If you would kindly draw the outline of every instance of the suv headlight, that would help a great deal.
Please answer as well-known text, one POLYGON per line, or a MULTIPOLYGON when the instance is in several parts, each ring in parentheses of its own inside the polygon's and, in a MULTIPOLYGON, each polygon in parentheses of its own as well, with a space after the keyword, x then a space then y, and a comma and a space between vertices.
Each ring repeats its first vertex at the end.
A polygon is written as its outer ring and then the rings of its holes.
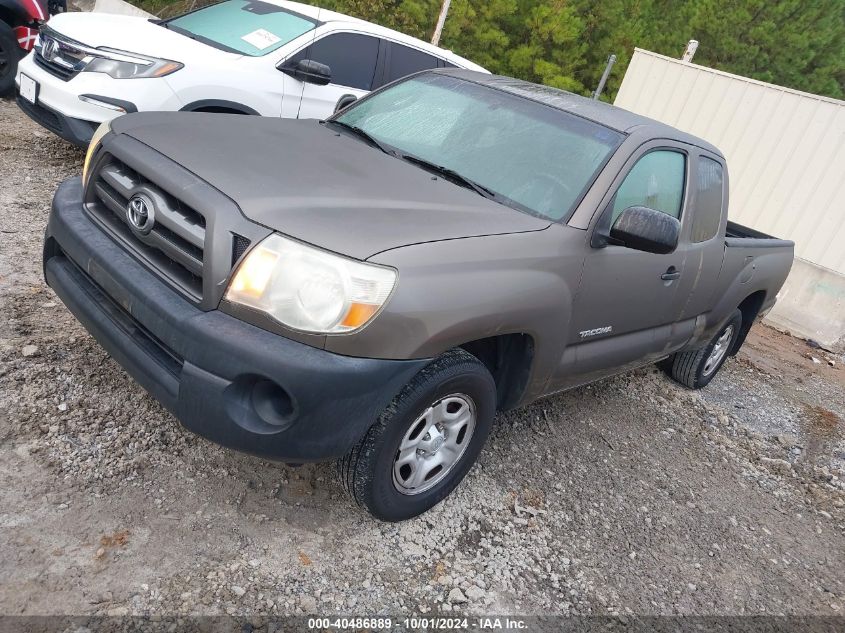
POLYGON ((82 179, 83 186, 87 185, 91 160, 103 137, 111 131, 111 122, 109 121, 103 123, 97 128, 93 134, 86 153, 83 166, 82 179))
POLYGON ((85 72, 99 72, 107 74, 116 79, 164 77, 184 67, 181 63, 168 60, 153 58, 106 48, 98 48, 96 56, 90 58, 83 70, 85 72))
POLYGON ((361 262, 334 254, 273 234, 252 249, 240 265, 229 286, 225 296, 226 300, 262 311, 285 326, 302 331, 326 334, 346 333, 362 328, 374 318, 390 297, 397 279, 397 272, 390 268, 361 262))

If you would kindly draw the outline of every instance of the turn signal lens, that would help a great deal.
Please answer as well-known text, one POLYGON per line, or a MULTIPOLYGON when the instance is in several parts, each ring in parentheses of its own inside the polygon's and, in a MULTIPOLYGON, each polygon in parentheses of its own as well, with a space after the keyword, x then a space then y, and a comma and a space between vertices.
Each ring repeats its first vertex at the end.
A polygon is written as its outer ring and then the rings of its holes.
POLYGON ((374 316, 380 306, 372 304, 356 303, 352 303, 349 308, 342 322, 342 326, 354 329, 360 327, 369 321, 374 316))
POLYGON ((91 160, 94 153, 105 135, 111 131, 111 125, 110 120, 101 124, 94 133, 89 144, 84 161, 82 177, 83 186, 87 185, 91 160))
POLYGON ((173 73, 183 68, 183 64, 176 62, 168 61, 150 74, 151 77, 162 77, 173 73))

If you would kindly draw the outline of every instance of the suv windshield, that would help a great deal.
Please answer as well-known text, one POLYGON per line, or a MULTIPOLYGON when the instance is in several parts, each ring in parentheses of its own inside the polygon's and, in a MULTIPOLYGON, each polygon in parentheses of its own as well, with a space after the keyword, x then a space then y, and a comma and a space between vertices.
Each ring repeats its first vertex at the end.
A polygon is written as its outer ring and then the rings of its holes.
POLYGON ((425 167, 424 163, 459 174, 463 179, 488 191, 499 201, 515 208, 552 220, 565 219, 584 194, 599 170, 622 141, 623 134, 571 114, 533 101, 454 77, 432 73, 414 77, 361 101, 336 118, 336 122, 360 130, 384 146, 395 149, 399 156, 409 155, 415 164, 425 167))
POLYGON ((228 0, 192 12, 162 23, 164 27, 178 32, 220 49, 256 57, 266 55, 316 27, 317 21, 278 6, 258 0, 228 0))

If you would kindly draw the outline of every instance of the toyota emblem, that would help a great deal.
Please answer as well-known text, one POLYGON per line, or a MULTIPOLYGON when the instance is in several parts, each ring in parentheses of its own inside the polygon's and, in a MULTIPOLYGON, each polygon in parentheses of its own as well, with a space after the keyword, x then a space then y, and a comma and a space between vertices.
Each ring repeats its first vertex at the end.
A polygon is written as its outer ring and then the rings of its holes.
POLYGON ((145 196, 141 195, 135 195, 129 201, 127 205, 126 214, 127 220, 131 228, 137 233, 144 235, 149 234, 153 227, 155 222, 154 206, 151 200, 145 196))
POLYGON ((59 51, 59 46, 56 40, 51 39, 47 39, 42 46, 41 50, 41 54, 44 59, 48 62, 53 60, 57 55, 59 51))

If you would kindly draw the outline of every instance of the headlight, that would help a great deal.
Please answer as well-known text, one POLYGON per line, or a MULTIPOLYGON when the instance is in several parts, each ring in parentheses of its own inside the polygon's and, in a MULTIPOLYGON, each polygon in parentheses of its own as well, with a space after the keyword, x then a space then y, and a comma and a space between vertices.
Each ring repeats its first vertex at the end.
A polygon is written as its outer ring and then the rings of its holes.
POLYGON ((241 263, 227 290, 226 300, 262 311, 283 325, 302 331, 327 334, 335 334, 353 331, 362 327, 372 320, 387 301, 396 283, 397 273, 392 269, 353 260, 317 249, 274 234, 256 246, 241 263))
POLYGON ((92 57, 82 71, 87 72, 99 72, 107 74, 116 79, 164 77, 183 68, 183 64, 173 61, 147 57, 110 49, 97 49, 97 56, 92 57))
POLYGON ((97 147, 100 143, 102 139, 107 133, 111 131, 111 123, 108 121, 101 124, 95 131, 92 137, 87 150, 83 166, 82 181, 84 186, 87 184, 91 159, 97 147))

